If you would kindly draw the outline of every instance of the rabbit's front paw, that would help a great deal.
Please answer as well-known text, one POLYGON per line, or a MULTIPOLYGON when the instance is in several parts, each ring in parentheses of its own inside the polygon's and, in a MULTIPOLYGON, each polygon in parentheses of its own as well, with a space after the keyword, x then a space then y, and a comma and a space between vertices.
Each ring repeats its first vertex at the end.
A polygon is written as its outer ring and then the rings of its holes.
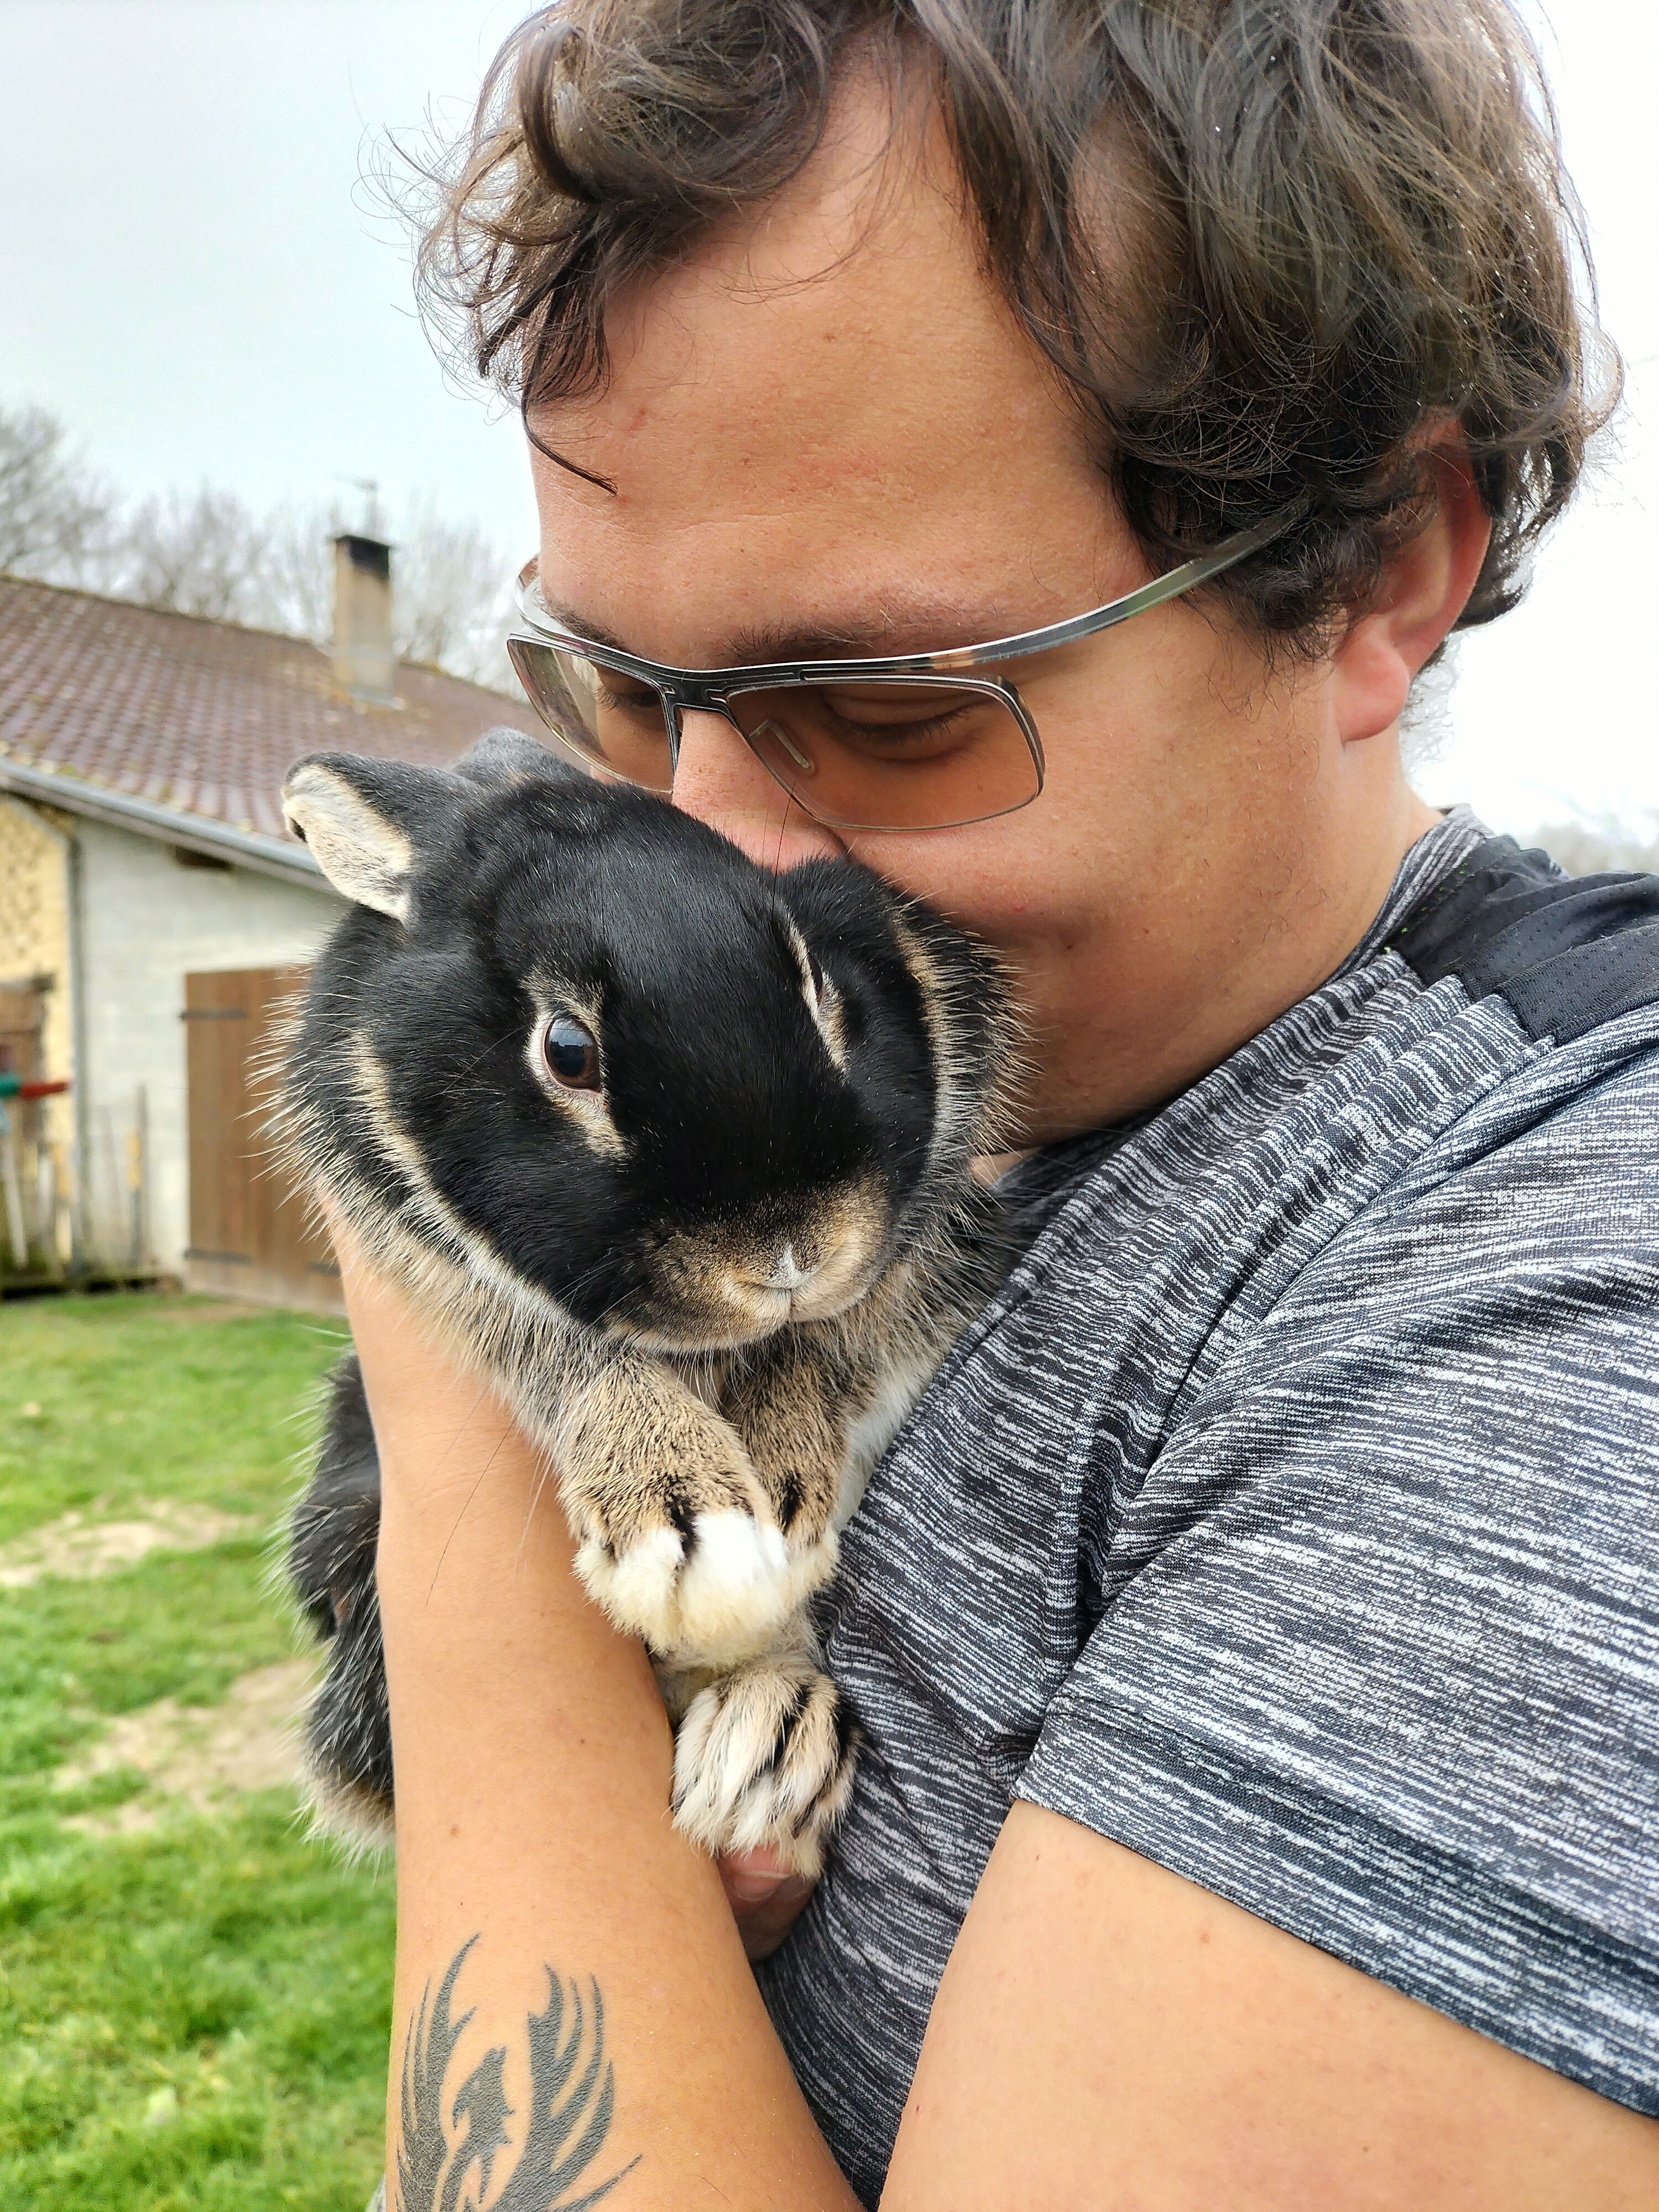
POLYGON ((578 1545, 575 1566, 590 1594, 620 1627, 643 1636, 654 1652, 687 1664, 732 1665, 775 1643, 780 1626, 799 1607, 799 1576, 765 1492, 736 1437, 717 1416, 708 1414, 647 1440, 635 1435, 627 1453, 607 1451, 595 1466, 568 1462, 561 1491, 578 1545))
POLYGON ((692 1698, 676 1734, 673 1802, 675 1822, 690 1838, 714 1855, 763 1849, 775 1853, 789 1870, 815 1881, 823 1871, 824 1847, 850 1802, 859 1736, 833 1680, 802 1659, 787 1656, 759 1659, 718 1678, 692 1698))

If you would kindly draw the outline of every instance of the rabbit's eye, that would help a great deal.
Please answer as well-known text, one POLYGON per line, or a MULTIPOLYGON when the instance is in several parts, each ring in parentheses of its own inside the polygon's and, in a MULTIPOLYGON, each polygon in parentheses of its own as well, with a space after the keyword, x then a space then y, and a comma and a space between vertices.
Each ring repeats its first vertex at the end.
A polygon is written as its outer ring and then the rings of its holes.
POLYGON ((543 1035, 543 1054, 548 1070, 556 1082, 568 1090, 598 1090, 600 1083, 599 1056, 597 1041, 586 1027, 570 1015, 556 1015, 548 1021, 543 1035))

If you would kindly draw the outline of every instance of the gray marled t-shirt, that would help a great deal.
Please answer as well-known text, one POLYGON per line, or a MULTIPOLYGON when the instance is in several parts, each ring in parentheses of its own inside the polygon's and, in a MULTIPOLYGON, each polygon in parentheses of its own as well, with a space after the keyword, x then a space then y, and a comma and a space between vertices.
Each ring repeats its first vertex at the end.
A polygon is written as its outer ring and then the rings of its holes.
MULTIPOLYGON (((1492 850, 1462 812, 1414 848, 1369 939, 1339 974, 1155 1116, 1036 1161, 1021 1179, 1041 1225, 1000 1295, 959 1345, 880 1468, 850 1529, 827 1615, 828 1662, 867 1734, 854 1803, 829 1875, 762 1984, 798 2074, 854 2186, 875 2203, 945 1957, 1013 1797, 1052 1808, 1613 2100, 1659 2112, 1659 1004, 1576 1024, 1549 995, 1583 996, 1583 962, 1498 997, 1477 958, 1443 977, 1401 932, 1492 850)), ((1659 970, 1659 925, 1632 954, 1659 970)))

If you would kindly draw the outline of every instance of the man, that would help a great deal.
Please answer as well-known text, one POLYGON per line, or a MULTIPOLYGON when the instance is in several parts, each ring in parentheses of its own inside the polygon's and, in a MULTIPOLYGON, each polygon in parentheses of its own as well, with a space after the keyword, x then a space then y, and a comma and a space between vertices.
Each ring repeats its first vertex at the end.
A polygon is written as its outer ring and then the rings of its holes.
MULTIPOLYGON (((354 1263, 347 1277, 383 1461, 380 1588, 400 1800, 391 2201, 561 2205, 972 2208, 1635 2207, 1659 2192, 1655 1285, 1659 1278, 1659 969, 1650 885, 1585 890, 1412 794, 1397 738, 1412 684, 1456 626, 1502 611, 1530 539, 1569 494, 1593 416, 1566 256, 1564 189, 1520 34, 1499 0, 571 0, 521 31, 494 76, 426 272, 471 318, 475 356, 525 399, 541 516, 540 594, 562 631, 672 669, 938 652, 1058 625, 1253 532, 1224 573, 1086 637, 998 663, 1040 738, 1042 787, 991 818, 876 830, 873 802, 815 819, 813 788, 733 715, 693 710, 653 741, 674 799, 775 867, 843 848, 1001 946, 1031 1012, 1035 1061, 1009 1198, 1030 1240, 1012 1280, 901 1436, 848 1535, 827 1649, 868 1743, 831 1869, 756 1982, 715 1876, 667 1824, 668 1734, 644 1657, 585 1602, 526 1448, 354 1263)), ((726 1871, 761 1951, 800 1905, 753 1865, 726 1871)))

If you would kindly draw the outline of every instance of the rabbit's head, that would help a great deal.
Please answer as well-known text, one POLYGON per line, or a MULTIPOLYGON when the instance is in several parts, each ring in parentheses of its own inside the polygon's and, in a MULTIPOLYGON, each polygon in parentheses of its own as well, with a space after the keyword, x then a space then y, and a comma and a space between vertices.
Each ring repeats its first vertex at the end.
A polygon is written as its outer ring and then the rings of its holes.
POLYGON ((667 802, 571 771, 529 739, 499 732, 449 771, 325 754, 298 763, 283 786, 287 819, 353 908, 319 960, 290 1048, 286 1085, 295 1150, 368 1242, 448 1261, 532 1306, 549 1299, 584 1324, 682 1353, 733 1346, 841 1310, 863 1295, 927 1214, 950 1204, 973 1153, 992 1145, 994 1103, 1012 1055, 1005 995, 993 957, 956 929, 849 861, 815 862, 775 878, 667 802))

